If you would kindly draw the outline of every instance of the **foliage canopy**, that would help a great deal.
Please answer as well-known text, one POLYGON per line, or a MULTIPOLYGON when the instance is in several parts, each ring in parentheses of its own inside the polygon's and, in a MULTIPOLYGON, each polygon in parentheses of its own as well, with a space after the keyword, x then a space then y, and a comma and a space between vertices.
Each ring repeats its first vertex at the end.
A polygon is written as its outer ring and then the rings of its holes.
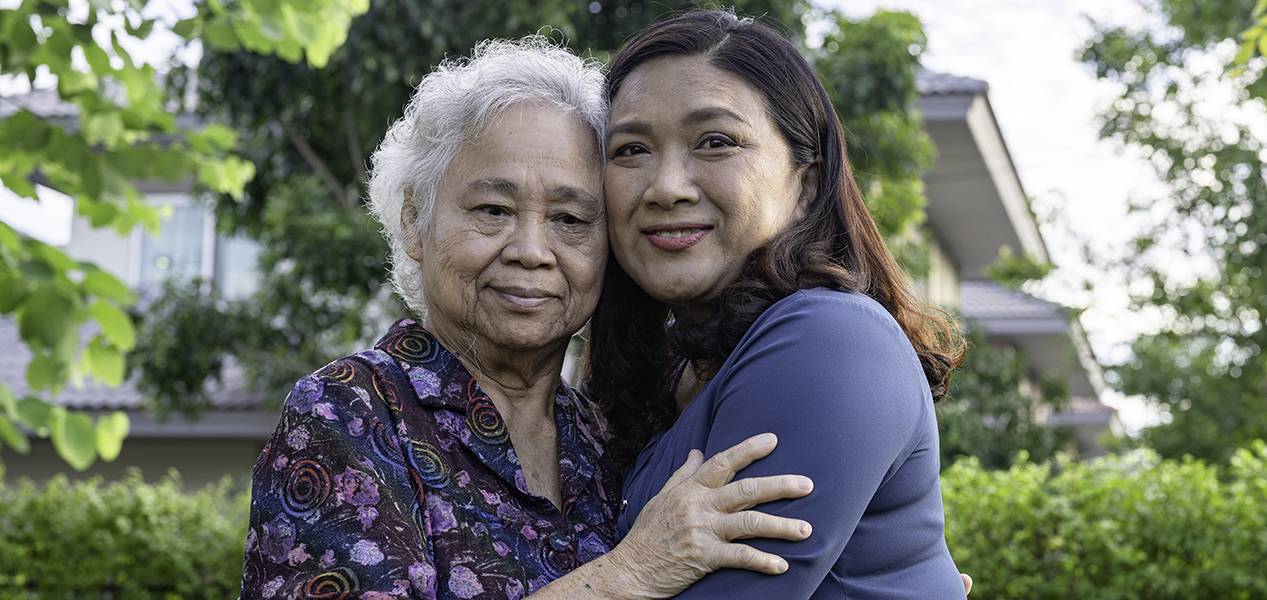
POLYGON ((1165 456, 1191 455, 1212 460, 1227 460, 1235 449, 1255 439, 1267 439, 1267 365, 1261 353, 1267 341, 1263 318, 1267 316, 1267 224, 1264 137, 1257 129, 1263 120, 1267 62, 1260 58, 1243 65, 1235 62, 1239 34, 1250 25, 1254 0, 1158 0, 1144 3, 1150 18, 1130 27, 1098 22, 1081 56, 1101 79, 1117 84, 1117 95, 1102 113, 1101 136, 1138 150, 1152 165, 1169 192, 1162 198, 1136 198, 1131 209, 1148 224, 1132 245, 1124 265, 1133 283, 1135 308, 1162 316, 1161 329, 1132 343, 1132 359, 1106 372, 1109 383, 1126 394, 1145 396, 1170 415, 1171 422, 1146 430, 1146 441, 1165 456))

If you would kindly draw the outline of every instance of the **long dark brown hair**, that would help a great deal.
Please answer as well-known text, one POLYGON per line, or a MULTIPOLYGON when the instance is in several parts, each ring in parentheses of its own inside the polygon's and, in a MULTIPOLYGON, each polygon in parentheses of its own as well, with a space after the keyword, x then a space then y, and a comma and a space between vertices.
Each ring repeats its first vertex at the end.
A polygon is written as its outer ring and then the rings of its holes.
POLYGON ((842 128, 824 88, 810 65, 787 39, 763 24, 719 10, 686 13, 649 26, 633 36, 613 60, 607 80, 608 99, 614 99, 627 76, 647 61, 668 56, 706 56, 713 66, 739 76, 763 94, 769 114, 791 148, 794 165, 801 168, 820 162, 818 187, 805 218, 748 255, 740 277, 720 294, 713 315, 701 321, 679 317, 669 325, 670 308, 645 293, 610 256, 601 299, 591 322, 587 387, 589 395, 599 401, 615 433, 614 458, 621 467, 630 462, 653 434, 672 425, 675 413, 674 391, 683 363, 690 363, 704 380, 712 378, 756 319, 774 303, 800 289, 823 287, 860 292, 881 303, 901 326, 918 354, 935 401, 945 396, 951 371, 963 360, 963 342, 956 326, 943 312, 921 300, 885 246, 850 172, 842 128))

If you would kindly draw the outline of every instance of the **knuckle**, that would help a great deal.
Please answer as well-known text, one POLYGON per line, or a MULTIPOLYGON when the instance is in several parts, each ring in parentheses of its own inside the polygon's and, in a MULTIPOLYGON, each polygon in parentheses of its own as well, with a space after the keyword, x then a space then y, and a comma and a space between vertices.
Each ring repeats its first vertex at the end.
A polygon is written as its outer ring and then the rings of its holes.
POLYGON ((740 516, 740 525, 742 534, 747 535, 752 535, 760 531, 764 520, 761 513, 750 511, 744 511, 740 516))

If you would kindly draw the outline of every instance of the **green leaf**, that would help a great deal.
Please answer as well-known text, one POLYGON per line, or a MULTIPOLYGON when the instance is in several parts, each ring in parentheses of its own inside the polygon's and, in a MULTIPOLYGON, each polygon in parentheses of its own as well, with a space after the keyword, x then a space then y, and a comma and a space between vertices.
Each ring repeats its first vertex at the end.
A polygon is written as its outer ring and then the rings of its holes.
POLYGON ((79 412, 61 410, 55 412, 51 425, 51 440, 56 451, 69 465, 79 471, 84 471, 95 461, 97 444, 95 430, 89 417, 79 412))
POLYGON ((201 36, 203 28, 203 24, 201 16, 178 21, 172 28, 172 32, 181 37, 187 40, 191 40, 201 36))
POLYGON ((131 350, 135 344, 135 329, 131 318, 125 313, 110 303, 104 300, 98 300, 91 306, 91 313, 101 326, 104 334, 115 346, 124 351, 131 350))
POLYGON ((98 418, 96 429, 97 452, 104 462, 112 462, 117 458, 121 451, 123 443, 130 430, 130 420, 127 414, 123 412, 115 412, 108 415, 103 415, 98 418))
POLYGON ((7 384, 0 383, 0 411, 3 411, 3 414, 11 418, 17 418, 17 400, 13 395, 7 384))
POLYGON ((202 36, 214 49, 226 52, 232 52, 238 50, 240 46, 231 24, 223 21, 215 21, 205 25, 202 36))
POLYGON ((30 449, 30 445, 26 435, 15 427, 6 416, 0 414, 0 439, 15 451, 24 455, 28 453, 30 449))
POLYGON ((155 21, 152 19, 142 20, 141 25, 135 28, 131 27, 130 21, 127 22, 127 30, 129 34, 139 39, 145 39, 152 31, 155 21))
POLYGON ((35 290, 24 303, 19 318, 19 326, 20 336, 30 344, 51 348, 57 346, 68 336, 74 335, 74 326, 77 321, 75 311, 75 303, 58 286, 44 285, 35 290))
POLYGON ((56 274, 49 264, 41 260, 28 260, 22 262, 19 266, 19 271, 26 277, 32 280, 39 281, 49 281, 53 279, 56 274))
POLYGON ((54 389, 59 388, 65 380, 67 373, 67 365, 57 354, 38 354, 27 364, 27 382, 31 390, 54 389))
POLYGON ((102 337, 98 336, 91 341, 85 350, 83 356, 83 364, 86 372, 110 387, 116 387, 121 384, 125 373, 125 361, 123 355, 115 347, 108 345, 102 337))
POLYGON ((26 278, 19 277, 7 270, 0 271, 0 314, 7 314, 15 310, 29 296, 32 285, 26 278))
POLYGON ((48 426, 50 417, 53 411, 53 406, 37 398, 28 396, 17 402, 16 407, 16 421, 32 430, 38 430, 48 426))
MULTIPOLYGON (((104 271, 97 270, 88 273, 80 285, 84 292, 104 298, 109 298, 124 304, 130 304, 135 301, 136 295, 129 287, 110 274, 104 271)), ((123 349, 130 349, 129 346, 123 349)))

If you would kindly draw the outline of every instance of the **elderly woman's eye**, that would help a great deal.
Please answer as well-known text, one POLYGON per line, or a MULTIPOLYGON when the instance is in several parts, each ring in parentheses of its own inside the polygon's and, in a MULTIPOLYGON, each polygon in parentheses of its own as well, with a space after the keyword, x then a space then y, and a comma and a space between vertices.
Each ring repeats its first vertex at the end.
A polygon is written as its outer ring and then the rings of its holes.
POLYGON ((478 208, 480 211, 489 216, 504 216, 509 213, 506 208, 498 205, 487 205, 478 208))
POLYGON ((564 225, 576 225, 584 222, 577 216, 570 214, 564 213, 556 217, 557 221, 564 225))

